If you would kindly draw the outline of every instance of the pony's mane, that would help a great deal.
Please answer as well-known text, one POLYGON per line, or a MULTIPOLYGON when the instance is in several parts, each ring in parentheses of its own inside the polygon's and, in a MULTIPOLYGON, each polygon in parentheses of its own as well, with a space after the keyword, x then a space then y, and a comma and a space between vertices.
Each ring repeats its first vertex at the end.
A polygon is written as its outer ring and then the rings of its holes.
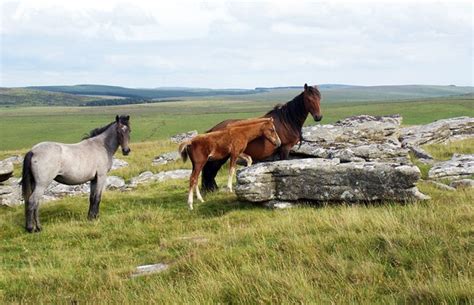
POLYGON ((106 130, 112 125, 117 122, 113 121, 105 126, 96 128, 90 131, 89 134, 84 137, 83 140, 86 139, 88 139, 97 136, 101 134, 106 130))
MULTIPOLYGON (((300 139, 302 135, 302 129, 305 118, 306 120, 307 112, 304 106, 304 98, 303 100, 304 91, 290 101, 284 104, 278 104, 271 110, 265 114, 265 117, 277 117, 291 127, 294 131, 298 133, 300 139)), ((321 100, 321 94, 317 87, 307 86, 308 90, 312 93, 316 95, 321 100)))

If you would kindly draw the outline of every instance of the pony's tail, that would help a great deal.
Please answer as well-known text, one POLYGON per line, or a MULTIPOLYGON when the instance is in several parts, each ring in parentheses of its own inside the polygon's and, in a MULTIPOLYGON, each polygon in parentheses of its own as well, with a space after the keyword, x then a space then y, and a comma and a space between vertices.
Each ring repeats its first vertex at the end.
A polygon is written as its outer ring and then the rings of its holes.
POLYGON ((28 202, 31 195, 34 190, 35 186, 35 182, 34 178, 32 174, 31 165, 31 160, 33 156, 33 152, 29 151, 24 157, 22 173, 22 178, 21 182, 22 188, 22 193, 25 204, 25 208, 28 208, 28 202))
POLYGON ((179 146, 178 152, 179 152, 184 163, 185 162, 186 162, 188 158, 188 146, 190 145, 190 141, 183 141, 179 146))

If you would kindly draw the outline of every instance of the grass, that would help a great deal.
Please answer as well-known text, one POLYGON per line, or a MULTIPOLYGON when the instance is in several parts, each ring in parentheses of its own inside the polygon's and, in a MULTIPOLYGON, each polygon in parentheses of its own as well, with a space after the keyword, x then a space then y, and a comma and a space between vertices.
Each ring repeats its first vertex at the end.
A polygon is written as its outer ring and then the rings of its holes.
MULTIPOLYGON (((205 196, 206 203, 196 205, 194 212, 187 211, 186 198, 187 181, 176 181, 144 185, 131 192, 107 191, 102 201, 100 220, 92 222, 86 220, 87 197, 71 197, 43 205, 40 211, 44 231, 39 234, 25 234, 23 227, 23 211, 21 207, 0 209, 0 303, 91 303, 95 304, 126 303, 382 303, 469 304, 473 298, 473 276, 472 257, 474 209, 474 190, 468 189, 446 193, 424 183, 419 184, 420 190, 433 198, 429 201, 403 205, 389 202, 376 205, 348 205, 302 206, 288 210, 269 210, 256 205, 241 203, 232 194, 218 193, 205 196), (170 268, 163 273, 136 278, 130 277, 136 266, 160 262, 169 264, 170 268)), ((168 141, 133 144, 131 156, 125 158, 130 164, 129 169, 120 169, 114 173, 128 177, 149 168, 152 157, 173 147, 168 141)), ((180 162, 157 167, 153 171, 190 166, 180 162)), ((218 181, 222 186, 226 173, 221 171, 218 181)), ((463 144, 453 143, 446 147, 453 149, 463 144)))
POLYGON ((454 153, 463 154, 474 154, 474 139, 467 139, 465 140, 452 142, 452 143, 439 144, 435 144, 425 145, 424 149, 432 155, 436 159, 442 160, 446 160, 450 159, 454 153))
MULTIPOLYGON (((201 133, 223 120, 231 118, 245 118, 261 116, 283 100, 277 100, 257 102, 253 101, 233 101, 209 100, 207 101, 190 101, 103 107, 36 107, 14 108, 0 108, 0 115, 2 119, 0 123, 0 150, 26 149, 41 141, 57 141, 69 143, 77 142, 90 130, 96 127, 104 125, 113 120, 116 114, 127 113, 131 115, 132 129, 132 141, 139 142, 158 140, 164 140, 177 133, 196 129, 201 133)), ((326 103, 323 99, 322 106, 324 117, 322 123, 327 124, 352 115, 363 114, 382 115, 399 114, 403 116, 403 123, 407 125, 428 123, 438 119, 465 115, 474 116, 474 98, 437 98, 435 99, 397 102, 343 103, 326 103)), ((315 124, 312 120, 308 118, 307 124, 315 124)))

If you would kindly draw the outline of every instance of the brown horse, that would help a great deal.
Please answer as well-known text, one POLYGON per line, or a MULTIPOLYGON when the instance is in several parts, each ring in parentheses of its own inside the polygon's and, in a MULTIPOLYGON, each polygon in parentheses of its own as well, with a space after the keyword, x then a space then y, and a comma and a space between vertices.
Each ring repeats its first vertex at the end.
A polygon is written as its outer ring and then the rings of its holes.
MULTIPOLYGON (((262 117, 273 117, 276 130, 281 140, 281 145, 278 150, 267 140, 263 137, 259 137, 249 143, 244 153, 248 155, 254 160, 261 161, 266 159, 279 152, 279 158, 283 160, 287 159, 291 149, 302 137, 302 127, 309 113, 310 113, 315 121, 320 121, 322 117, 320 103, 321 95, 316 86, 309 86, 305 83, 303 92, 290 101, 283 105, 278 105, 262 117)), ((215 177, 223 164, 227 161, 227 157, 220 160, 215 160, 207 162, 203 169, 202 182, 202 188, 206 191, 213 191, 217 189, 217 185, 215 181, 215 177)), ((227 120, 218 124, 207 132, 212 132, 220 130, 231 124, 238 122, 240 120, 227 120)))
POLYGON ((247 120, 241 124, 235 124, 221 130, 200 135, 193 138, 180 144, 179 151, 184 162, 188 159, 188 155, 192 162, 193 168, 190 179, 188 201, 189 209, 193 210, 193 190, 196 189, 196 194, 199 201, 204 202, 199 190, 198 183, 198 178, 202 169, 208 160, 218 160, 230 158, 230 165, 228 182, 227 187, 232 193, 232 179, 235 173, 236 162, 239 156, 247 160, 248 165, 252 164, 252 159, 243 153, 249 142, 259 137, 263 137, 277 147, 282 143, 275 129, 273 118, 261 118, 253 120, 247 120))

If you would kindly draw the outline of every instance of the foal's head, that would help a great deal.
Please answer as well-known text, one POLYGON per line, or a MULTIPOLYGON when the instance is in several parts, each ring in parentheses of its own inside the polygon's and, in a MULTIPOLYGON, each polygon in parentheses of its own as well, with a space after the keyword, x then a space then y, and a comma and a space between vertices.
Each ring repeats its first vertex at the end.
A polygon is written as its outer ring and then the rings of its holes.
POLYGON ((131 151, 129 147, 130 135, 131 130, 130 127, 129 121, 130 117, 129 115, 124 115, 118 116, 117 114, 116 119, 116 128, 118 139, 119 145, 121 146, 123 155, 128 155, 131 151))
POLYGON ((323 117, 322 114, 320 105, 321 95, 319 91, 316 86, 309 86, 305 83, 304 88, 303 96, 305 108, 308 112, 310 112, 313 117, 315 121, 321 121, 322 117, 323 117))
POLYGON ((274 122, 273 118, 268 118, 268 121, 264 122, 261 128, 262 128, 263 136, 277 147, 281 146, 281 141, 276 130, 273 122, 274 122))

